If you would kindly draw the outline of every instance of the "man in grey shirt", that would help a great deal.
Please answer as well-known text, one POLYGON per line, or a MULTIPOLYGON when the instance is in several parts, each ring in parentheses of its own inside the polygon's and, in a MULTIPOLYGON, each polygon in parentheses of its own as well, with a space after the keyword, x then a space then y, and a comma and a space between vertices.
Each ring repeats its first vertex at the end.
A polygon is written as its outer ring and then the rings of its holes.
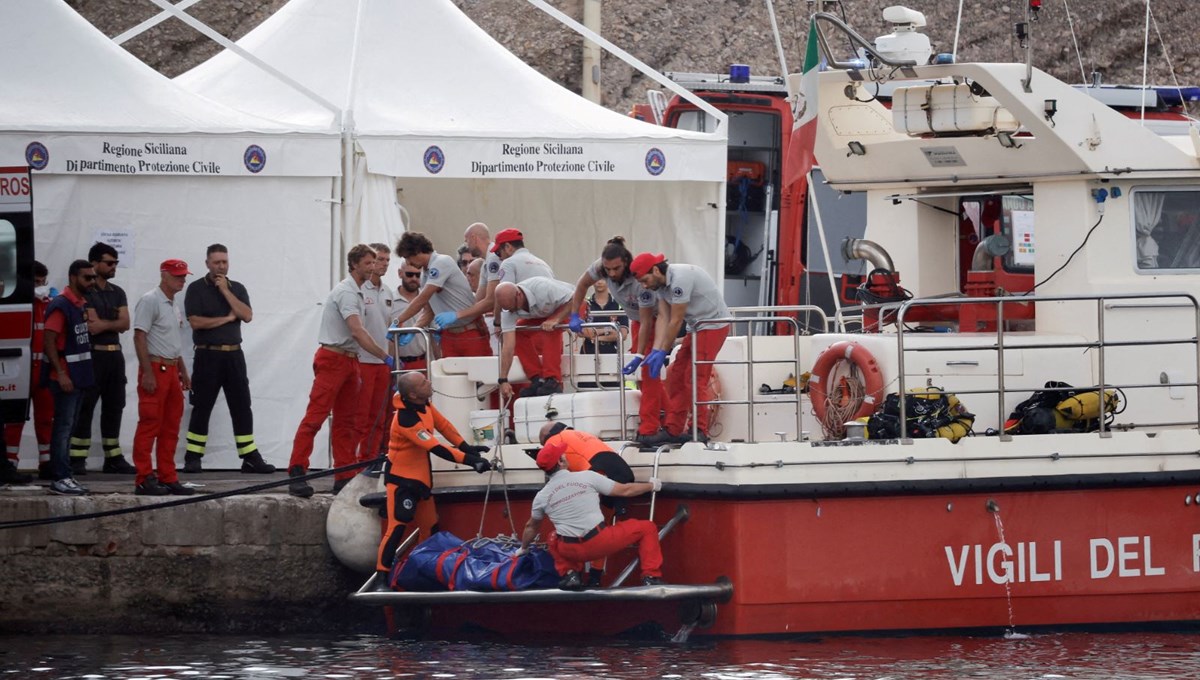
POLYGON ((582 589, 581 571, 586 563, 617 553, 633 543, 637 543, 644 586, 662 584, 662 555, 655 524, 648 520, 627 519, 612 525, 606 525, 600 507, 600 495, 623 497, 633 497, 662 489, 661 482, 655 477, 646 482, 618 483, 593 471, 569 472, 565 444, 548 444, 538 452, 537 466, 549 474, 548 482, 536 495, 532 504, 531 516, 524 528, 518 555, 524 554, 537 535, 544 518, 549 517, 555 529, 548 538, 548 549, 554 559, 556 569, 562 578, 558 587, 569 590, 582 589))
MULTIPOLYGON (((657 315, 653 348, 644 359, 650 376, 658 377, 685 322, 689 333, 684 339, 668 371, 665 386, 668 401, 663 433, 658 437, 643 441, 643 445, 656 446, 665 443, 685 443, 693 439, 687 426, 693 407, 692 363, 695 359, 696 391, 700 402, 713 401, 710 383, 714 361, 730 331, 729 324, 709 324, 698 326, 698 322, 727 318, 730 314, 720 291, 711 277, 700 267, 684 264, 669 264, 662 254, 642 253, 633 259, 629 269, 643 286, 656 294, 657 315), (696 340, 693 348, 692 330, 696 340)), ((707 443, 709 424, 709 406, 703 406, 697 412, 696 426, 699 440, 707 443)))
POLYGON ((183 411, 183 392, 191 389, 190 377, 181 359, 184 318, 181 304, 175 305, 177 294, 183 290, 186 276, 190 274, 187 263, 178 259, 167 259, 160 264, 160 284, 142 296, 136 305, 133 324, 135 349, 139 365, 137 390, 139 419, 133 442, 133 458, 136 469, 135 494, 159 496, 168 494, 189 495, 195 491, 179 483, 174 458, 183 411), (157 453, 152 461, 151 451, 157 453))
POLYGON ((502 334, 499 379, 502 397, 510 398, 513 390, 508 382, 508 373, 515 353, 532 384, 520 392, 521 397, 549 395, 562 392, 562 365, 563 331, 556 327, 571 301, 573 288, 570 284, 550 278, 532 277, 518 284, 503 282, 496 287, 496 302, 501 311, 501 328, 502 334), (524 332, 518 340, 517 326, 536 328, 524 332))

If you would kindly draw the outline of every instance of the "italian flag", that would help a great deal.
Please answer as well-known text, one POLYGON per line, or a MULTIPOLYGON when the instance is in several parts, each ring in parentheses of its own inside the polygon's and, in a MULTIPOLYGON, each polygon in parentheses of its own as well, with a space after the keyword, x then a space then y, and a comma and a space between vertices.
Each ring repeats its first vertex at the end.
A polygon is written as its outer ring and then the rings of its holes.
POLYGON ((820 60, 815 21, 811 21, 807 42, 800 87, 793 110, 794 121, 785 157, 784 187, 804 178, 814 165, 813 149, 817 130, 817 107, 818 79, 820 60))

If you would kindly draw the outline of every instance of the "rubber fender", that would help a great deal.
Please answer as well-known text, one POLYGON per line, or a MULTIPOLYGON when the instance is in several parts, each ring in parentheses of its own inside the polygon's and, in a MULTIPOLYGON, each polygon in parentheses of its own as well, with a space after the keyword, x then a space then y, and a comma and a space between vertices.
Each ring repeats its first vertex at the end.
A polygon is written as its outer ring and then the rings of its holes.
MULTIPOLYGON (((1057 413, 1071 420, 1087 420, 1096 419, 1101 416, 1101 411, 1099 391, 1082 392, 1061 401, 1055 406, 1057 413)), ((1104 409, 1105 413, 1113 413, 1119 405, 1119 398, 1114 390, 1105 390, 1104 409)))
POLYGON ((359 573, 370 573, 375 570, 379 545, 382 538, 383 528, 377 508, 364 507, 359 501, 364 495, 383 490, 383 478, 359 474, 352 479, 336 496, 328 511, 326 521, 326 536, 333 555, 345 566, 359 573))

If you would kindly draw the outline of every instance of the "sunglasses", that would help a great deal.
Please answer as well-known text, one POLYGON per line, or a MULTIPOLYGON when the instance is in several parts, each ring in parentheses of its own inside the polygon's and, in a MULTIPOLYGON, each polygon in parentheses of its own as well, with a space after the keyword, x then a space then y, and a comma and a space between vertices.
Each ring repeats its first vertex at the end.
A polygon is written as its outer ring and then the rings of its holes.
POLYGON ((404 272, 403 275, 406 278, 419 278, 422 274, 419 272, 404 272))

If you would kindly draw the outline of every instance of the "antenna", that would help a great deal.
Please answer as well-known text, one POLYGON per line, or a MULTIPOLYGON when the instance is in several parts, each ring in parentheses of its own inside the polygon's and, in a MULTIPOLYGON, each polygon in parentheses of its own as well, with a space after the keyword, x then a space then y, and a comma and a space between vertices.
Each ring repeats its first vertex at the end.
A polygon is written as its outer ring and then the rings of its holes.
POLYGON ((1033 53, 1031 35, 1031 24, 1037 21, 1043 0, 1028 0, 1024 13, 1024 21, 1016 24, 1015 31, 1021 48, 1025 49, 1026 76, 1022 81, 1023 90, 1027 93, 1031 93, 1032 69, 1032 59, 1033 53))

